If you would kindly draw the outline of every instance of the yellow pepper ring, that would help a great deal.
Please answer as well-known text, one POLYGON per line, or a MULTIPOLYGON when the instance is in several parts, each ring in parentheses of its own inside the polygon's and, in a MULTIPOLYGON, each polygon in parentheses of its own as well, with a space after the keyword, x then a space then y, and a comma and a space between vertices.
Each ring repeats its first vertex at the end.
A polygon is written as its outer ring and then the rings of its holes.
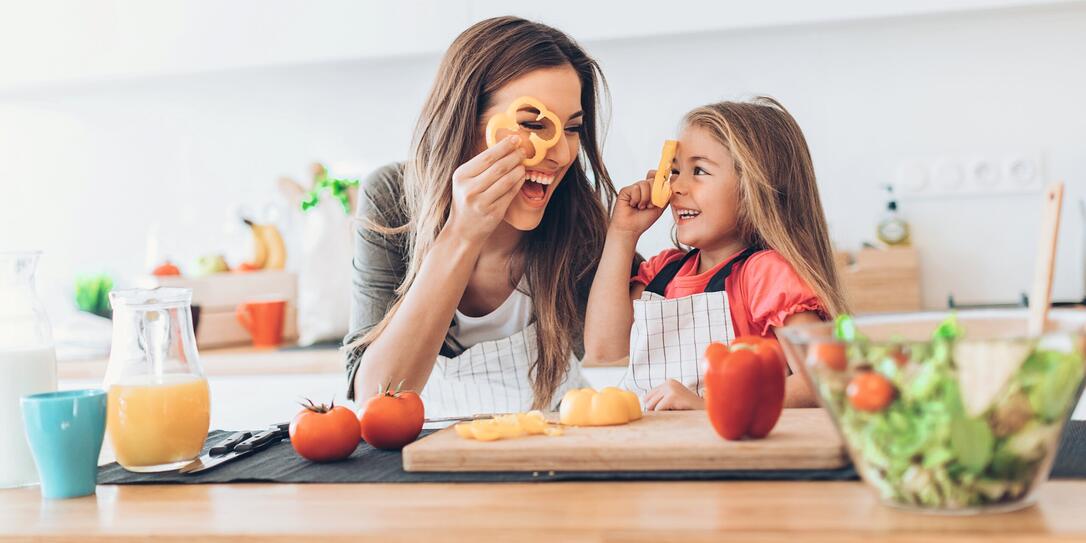
POLYGON ((538 110, 537 121, 548 119, 555 125, 555 134, 550 138, 545 140, 533 132, 529 136, 528 140, 533 146, 534 154, 522 162, 524 166, 532 166, 540 163, 545 157, 546 152, 557 144, 562 132, 563 126, 559 118, 538 100, 529 96, 523 96, 514 100, 505 111, 494 115, 488 122, 486 130, 486 140, 488 148, 497 144, 497 131, 504 128, 512 131, 521 130, 516 118, 517 111, 523 106, 530 106, 538 110))
POLYGON ((674 140, 666 140, 663 147, 659 164, 655 174, 652 186, 651 200, 653 205, 659 208, 664 208, 668 203, 672 194, 670 183, 670 177, 672 169, 671 164, 676 154, 678 142, 674 140))

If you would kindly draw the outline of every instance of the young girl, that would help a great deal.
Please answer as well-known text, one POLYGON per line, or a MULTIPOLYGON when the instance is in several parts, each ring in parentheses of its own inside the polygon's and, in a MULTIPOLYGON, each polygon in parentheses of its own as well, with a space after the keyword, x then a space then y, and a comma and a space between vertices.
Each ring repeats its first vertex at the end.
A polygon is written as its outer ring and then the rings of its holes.
MULTIPOLYGON (((848 311, 840 290, 808 146, 797 123, 779 102, 762 96, 751 102, 723 102, 700 107, 686 114, 671 174, 672 195, 669 202, 676 225, 674 236, 677 245, 691 250, 668 249, 642 263, 631 279, 630 264, 639 238, 665 211, 651 204, 651 181, 655 174, 621 190, 614 208, 601 261, 591 289, 585 328, 586 360, 614 360, 629 356, 629 366, 622 386, 639 393, 647 410, 704 408, 701 356, 710 341, 728 342, 740 336, 774 337, 776 328, 790 324, 817 321, 848 311)), ((799 375, 788 376, 785 401, 788 406, 813 405, 813 399, 799 375)))

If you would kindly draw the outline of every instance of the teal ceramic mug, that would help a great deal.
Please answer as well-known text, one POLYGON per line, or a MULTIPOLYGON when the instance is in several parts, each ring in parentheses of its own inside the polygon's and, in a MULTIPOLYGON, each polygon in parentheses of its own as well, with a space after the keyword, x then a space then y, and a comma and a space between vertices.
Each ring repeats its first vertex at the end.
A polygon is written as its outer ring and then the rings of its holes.
POLYGON ((106 420, 107 392, 100 389, 85 389, 53 392, 29 395, 21 397, 21 404, 26 436, 39 473, 42 497, 51 499, 79 497, 94 494, 98 468, 97 463, 103 440, 106 420))

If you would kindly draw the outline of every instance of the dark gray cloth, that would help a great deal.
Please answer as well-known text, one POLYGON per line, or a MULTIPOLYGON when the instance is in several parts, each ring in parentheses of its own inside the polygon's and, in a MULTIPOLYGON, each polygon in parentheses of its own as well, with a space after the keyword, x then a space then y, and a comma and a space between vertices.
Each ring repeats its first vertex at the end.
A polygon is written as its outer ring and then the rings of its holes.
MULTIPOLYGON (((639 481, 766 480, 833 481, 854 480, 858 478, 852 466, 834 470, 716 471, 585 472, 519 472, 423 473, 403 471, 400 451, 379 451, 362 442, 350 458, 341 462, 321 464, 306 461, 295 454, 287 440, 267 449, 201 474, 183 475, 176 472, 149 474, 127 472, 115 463, 100 468, 98 482, 104 484, 236 483, 247 482, 302 483, 475 482, 586 481, 639 481)), ((1086 478, 1086 421, 1070 421, 1051 473, 1052 478, 1086 478)), ((209 435, 208 448, 228 433, 217 430, 209 435)))
MULTIPOLYGON (((130 484, 223 483, 258 482, 292 483, 495 482, 569 481, 672 481, 697 480, 849 480, 857 478, 851 467, 834 470, 664 472, 457 472, 427 473, 403 471, 401 452, 378 450, 362 442, 350 458, 340 462, 319 464, 304 460, 294 452, 288 441, 284 441, 267 449, 200 474, 184 475, 174 472, 152 474, 128 472, 114 463, 100 468, 98 484, 130 484)), ((211 445, 226 436, 228 432, 217 431, 210 434, 208 441, 211 445)))

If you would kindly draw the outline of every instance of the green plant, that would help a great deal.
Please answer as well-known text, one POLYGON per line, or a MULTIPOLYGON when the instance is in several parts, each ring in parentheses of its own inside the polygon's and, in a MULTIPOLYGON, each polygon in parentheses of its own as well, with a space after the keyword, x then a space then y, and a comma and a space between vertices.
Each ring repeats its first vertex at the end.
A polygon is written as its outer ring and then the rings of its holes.
POLYGON ((334 198, 338 200, 347 214, 351 214, 349 192, 351 188, 359 186, 360 181, 356 179, 341 179, 331 178, 323 170, 315 180, 312 189, 307 193, 301 203, 302 211, 307 211, 318 205, 320 201, 322 193, 328 193, 334 198))
POLYGON ((77 305, 80 310, 111 319, 112 311, 108 296, 114 285, 112 278, 104 273, 95 275, 84 275, 76 278, 75 285, 75 296, 77 305))

